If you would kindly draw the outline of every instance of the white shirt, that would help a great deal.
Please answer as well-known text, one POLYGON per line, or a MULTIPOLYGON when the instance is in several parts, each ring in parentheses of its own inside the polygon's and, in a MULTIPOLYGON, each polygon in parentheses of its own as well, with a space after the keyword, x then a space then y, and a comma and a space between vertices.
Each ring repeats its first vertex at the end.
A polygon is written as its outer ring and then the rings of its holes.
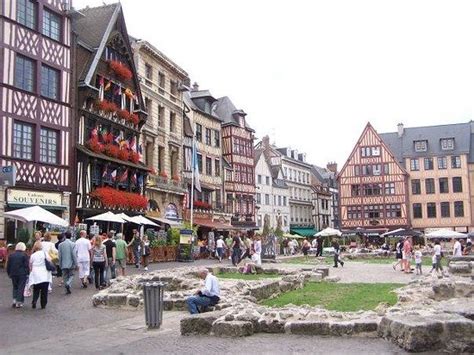
POLYGON ((436 264, 437 263, 437 259, 436 255, 433 255, 432 258, 432 264, 436 264))
POLYGON ((210 273, 208 273, 205 279, 205 285, 203 289, 201 290, 202 294, 209 296, 220 296, 220 290, 217 278, 213 275, 210 273))
POLYGON ((441 253, 441 246, 438 244, 436 244, 433 249, 434 249, 434 255, 438 256, 439 255, 440 257, 441 253))
POLYGON ((225 247, 225 243, 222 239, 218 239, 216 243, 216 247, 219 248, 223 248, 225 247))
POLYGON ((32 266, 32 270, 29 276, 29 285, 39 284, 45 282, 52 282, 52 274, 46 268, 45 259, 49 258, 45 252, 40 250, 32 254, 30 258, 30 263, 32 266))
POLYGON ((456 240, 455 244, 454 242, 453 252, 453 256, 458 257, 458 256, 462 256, 462 252, 461 243, 460 244, 459 240, 456 240))
POLYGON ((77 261, 80 262, 90 262, 90 254, 91 244, 89 240, 83 237, 81 237, 76 241, 76 245, 77 261))
POLYGON ((42 246, 42 250, 47 254, 49 254, 49 251, 52 250, 57 251, 55 247, 54 243, 53 243, 49 241, 43 241, 41 242, 42 246))
POLYGON ((421 251, 417 250, 414 254, 415 258, 415 263, 417 264, 421 264, 422 262, 422 255, 421 251))
POLYGON ((262 251, 261 245, 261 241, 260 240, 256 240, 254 243, 254 249, 255 253, 260 255, 262 251))

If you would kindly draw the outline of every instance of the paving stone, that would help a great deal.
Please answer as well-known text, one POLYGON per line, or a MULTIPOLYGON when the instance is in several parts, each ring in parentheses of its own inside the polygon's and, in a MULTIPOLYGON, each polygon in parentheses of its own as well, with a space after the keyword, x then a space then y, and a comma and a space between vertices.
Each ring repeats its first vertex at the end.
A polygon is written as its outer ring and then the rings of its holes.
POLYGON ((228 321, 230 322, 222 321, 215 321, 212 327, 212 331, 214 335, 221 337, 241 337, 253 335, 254 331, 253 323, 249 321, 228 321))
POLYGON ((223 311, 218 311, 214 312, 209 312, 187 316, 180 321, 180 327, 181 335, 210 334, 212 328, 212 324, 220 317, 223 315, 223 311))

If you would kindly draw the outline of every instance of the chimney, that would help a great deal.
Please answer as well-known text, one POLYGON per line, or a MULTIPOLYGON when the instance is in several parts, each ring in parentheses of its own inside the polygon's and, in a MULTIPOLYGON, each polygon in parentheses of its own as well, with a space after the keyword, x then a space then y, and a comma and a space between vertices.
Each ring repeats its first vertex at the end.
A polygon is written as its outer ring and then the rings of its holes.
POLYGON ((328 170, 336 174, 337 174, 337 163, 335 162, 331 162, 327 163, 327 170, 328 170))
POLYGON ((398 137, 402 137, 404 133, 404 127, 403 123, 399 123, 397 126, 398 130, 398 137))
POLYGON ((264 149, 268 149, 270 146, 269 140, 269 136, 267 135, 262 138, 262 144, 264 149))
POLYGON ((199 91, 199 86, 197 82, 194 82, 192 88, 191 92, 192 91, 199 91))

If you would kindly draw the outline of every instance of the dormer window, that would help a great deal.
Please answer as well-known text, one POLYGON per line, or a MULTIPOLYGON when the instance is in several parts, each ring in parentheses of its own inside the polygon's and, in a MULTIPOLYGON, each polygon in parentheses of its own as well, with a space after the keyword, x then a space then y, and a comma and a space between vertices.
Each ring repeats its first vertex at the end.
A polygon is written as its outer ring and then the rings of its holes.
POLYGON ((454 138, 444 138, 440 140, 441 144, 441 149, 444 150, 453 150, 454 148, 454 138))
POLYGON ((414 144, 415 152, 426 152, 427 150, 427 146, 428 144, 426 140, 417 140, 419 141, 414 141, 414 144))

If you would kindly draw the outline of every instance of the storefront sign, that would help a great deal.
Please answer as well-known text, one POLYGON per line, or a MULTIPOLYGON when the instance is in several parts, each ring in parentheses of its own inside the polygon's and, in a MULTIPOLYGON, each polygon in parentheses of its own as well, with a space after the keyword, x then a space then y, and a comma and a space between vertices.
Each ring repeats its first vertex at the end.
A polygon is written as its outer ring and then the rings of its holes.
POLYGON ((23 190, 13 189, 7 189, 7 203, 16 204, 30 205, 53 206, 61 206, 62 198, 61 193, 46 192, 40 191, 23 190))
POLYGON ((165 218, 173 220, 177 220, 178 218, 178 211, 176 205, 172 203, 169 203, 165 210, 165 218))
POLYGON ((193 232, 192 230, 182 229, 180 231, 180 244, 192 244, 192 238, 193 232))

